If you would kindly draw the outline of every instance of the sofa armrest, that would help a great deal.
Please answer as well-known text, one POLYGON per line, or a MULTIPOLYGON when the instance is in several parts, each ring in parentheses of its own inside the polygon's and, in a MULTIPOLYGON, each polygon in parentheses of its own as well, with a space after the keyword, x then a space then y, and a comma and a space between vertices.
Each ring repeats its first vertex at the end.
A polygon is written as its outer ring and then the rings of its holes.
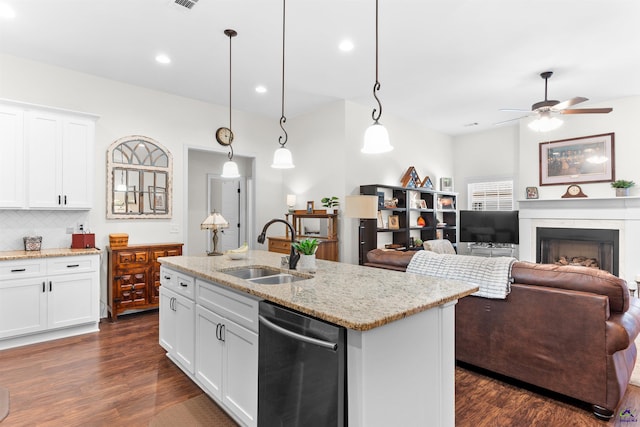
POLYGON ((629 309, 623 313, 616 313, 612 314, 606 323, 607 345, 607 350, 608 354, 613 354, 618 351, 626 349, 631 343, 633 343, 640 332, 640 300, 636 298, 630 298, 629 309))

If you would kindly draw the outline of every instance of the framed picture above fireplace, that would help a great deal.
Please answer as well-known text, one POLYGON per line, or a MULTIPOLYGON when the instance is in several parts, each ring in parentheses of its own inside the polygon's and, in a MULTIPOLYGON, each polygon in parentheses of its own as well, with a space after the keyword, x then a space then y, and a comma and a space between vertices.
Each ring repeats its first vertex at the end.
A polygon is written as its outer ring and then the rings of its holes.
POLYGON ((615 181, 614 133, 603 134, 562 140, 543 142, 539 143, 539 168, 540 186, 576 183, 610 182, 615 181))

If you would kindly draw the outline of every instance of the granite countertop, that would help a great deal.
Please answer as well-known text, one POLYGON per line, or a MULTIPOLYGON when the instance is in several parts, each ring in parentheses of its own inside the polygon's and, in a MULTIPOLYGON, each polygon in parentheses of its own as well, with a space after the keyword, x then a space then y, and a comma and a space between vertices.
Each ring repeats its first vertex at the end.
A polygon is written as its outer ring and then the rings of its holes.
POLYGON ((242 260, 232 260, 227 256, 177 256, 160 258, 159 262, 166 266, 258 297, 353 330, 366 331, 466 296, 478 290, 476 285, 459 281, 323 260, 316 260, 317 272, 313 274, 293 272, 309 276, 309 279, 281 285, 260 285, 226 274, 222 270, 247 266, 279 267, 282 254, 253 250, 248 252, 247 258, 242 260))
POLYGON ((101 250, 96 248, 84 249, 56 248, 50 249, 43 249, 39 251, 26 251, 22 250, 6 251, 0 251, 0 261, 7 260, 15 260, 41 258, 56 257, 70 256, 89 255, 100 254, 101 250))

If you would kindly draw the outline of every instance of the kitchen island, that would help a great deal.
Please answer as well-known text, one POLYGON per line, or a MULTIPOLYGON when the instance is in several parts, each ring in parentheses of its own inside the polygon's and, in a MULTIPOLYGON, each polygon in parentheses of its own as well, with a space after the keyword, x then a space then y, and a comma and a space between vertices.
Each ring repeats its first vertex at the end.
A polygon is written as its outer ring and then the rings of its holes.
MULTIPOLYGON (((281 255, 264 251, 249 251, 247 259, 231 260, 228 256, 212 257, 195 257, 183 256, 160 258, 161 265, 185 276, 180 285, 187 289, 189 281, 193 277, 195 294, 213 285, 219 286, 223 291, 246 295, 249 300, 266 300, 343 327, 347 328, 348 425, 353 426, 379 426, 400 425, 407 426, 454 426, 455 400, 454 306, 457 300, 476 291, 478 286, 462 282, 328 261, 317 260, 317 271, 313 273, 293 272, 305 276, 305 280, 280 285, 259 285, 224 272, 248 266, 280 267, 281 255)), ((177 364, 202 387, 202 380, 197 380, 198 367, 184 368, 194 361, 177 364)), ((231 414, 243 424, 255 425, 255 416, 244 408, 247 417, 231 414)), ((180 352, 174 352, 171 360, 180 361, 180 352)), ((163 318, 161 301, 161 336, 163 318)))

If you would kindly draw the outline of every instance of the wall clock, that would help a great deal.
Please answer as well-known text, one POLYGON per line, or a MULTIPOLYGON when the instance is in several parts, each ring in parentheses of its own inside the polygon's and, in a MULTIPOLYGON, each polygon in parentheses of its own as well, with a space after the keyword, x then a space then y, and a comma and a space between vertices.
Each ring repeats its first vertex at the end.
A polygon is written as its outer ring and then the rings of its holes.
POLYGON ((215 134, 216 139, 218 143, 224 146, 227 146, 231 144, 233 140, 233 133, 229 128, 223 127, 219 127, 221 128, 218 128, 215 134))
POLYGON ((582 191, 582 190, 580 186, 575 184, 570 184, 572 185, 569 185, 564 195, 560 196, 563 198, 584 198, 588 196, 582 191))

